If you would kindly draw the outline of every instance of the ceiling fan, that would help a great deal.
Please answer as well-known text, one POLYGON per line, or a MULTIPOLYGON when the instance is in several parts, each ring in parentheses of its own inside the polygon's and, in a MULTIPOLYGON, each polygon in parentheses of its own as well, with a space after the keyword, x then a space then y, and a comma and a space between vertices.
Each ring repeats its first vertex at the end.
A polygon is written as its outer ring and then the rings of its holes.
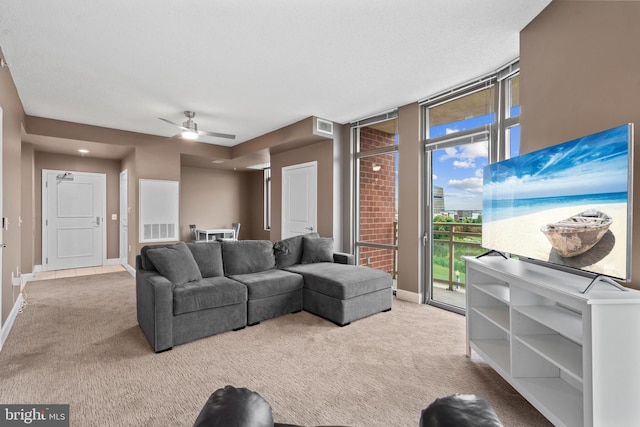
POLYGON ((196 114, 194 111, 184 111, 184 115, 185 115, 187 119, 182 125, 163 118, 158 118, 161 120, 168 123, 178 127, 182 130, 181 136, 186 139, 190 139, 193 140, 197 139, 199 135, 203 135, 230 139, 234 139, 237 137, 234 135, 215 132, 198 130, 198 126, 193 120, 196 114))

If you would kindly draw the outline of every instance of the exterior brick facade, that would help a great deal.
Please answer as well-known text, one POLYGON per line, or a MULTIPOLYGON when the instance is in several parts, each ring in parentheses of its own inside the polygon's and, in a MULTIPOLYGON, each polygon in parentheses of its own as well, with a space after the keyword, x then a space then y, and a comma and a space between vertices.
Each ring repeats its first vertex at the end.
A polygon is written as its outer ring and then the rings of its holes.
MULTIPOLYGON (((367 243, 396 244, 397 219, 396 204, 396 153, 360 158, 360 180, 359 184, 360 198, 360 219, 359 241, 367 243)), ((384 249, 361 247, 360 252, 359 263, 394 274, 394 267, 395 251, 384 249)), ((372 128, 364 127, 360 129, 360 152, 395 145, 395 135, 372 128)))

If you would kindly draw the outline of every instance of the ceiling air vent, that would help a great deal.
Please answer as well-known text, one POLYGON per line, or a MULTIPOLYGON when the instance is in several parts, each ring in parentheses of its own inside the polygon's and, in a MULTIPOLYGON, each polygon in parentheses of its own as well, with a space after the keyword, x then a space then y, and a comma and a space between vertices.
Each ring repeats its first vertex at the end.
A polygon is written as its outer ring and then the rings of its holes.
POLYGON ((317 118, 319 119, 316 119, 316 131, 322 133, 330 135, 333 135, 333 124, 332 122, 321 119, 317 118))

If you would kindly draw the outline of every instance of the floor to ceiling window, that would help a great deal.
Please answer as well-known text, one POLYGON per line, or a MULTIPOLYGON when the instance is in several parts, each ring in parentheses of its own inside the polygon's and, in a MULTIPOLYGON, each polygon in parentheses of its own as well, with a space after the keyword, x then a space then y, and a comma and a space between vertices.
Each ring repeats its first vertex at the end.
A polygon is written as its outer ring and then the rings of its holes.
POLYGON ((356 258, 359 265, 363 265, 389 272, 395 278, 397 274, 397 239, 398 233, 397 174, 398 146, 397 113, 393 112, 357 122, 352 124, 352 134, 355 151, 355 205, 356 209, 355 240, 356 258))
POLYGON ((466 288, 464 256, 475 256, 486 252, 482 247, 482 190, 483 168, 490 162, 519 154, 519 89, 518 64, 514 63, 500 72, 432 97, 423 102, 425 190, 425 280, 426 302, 461 313, 465 312, 466 288))

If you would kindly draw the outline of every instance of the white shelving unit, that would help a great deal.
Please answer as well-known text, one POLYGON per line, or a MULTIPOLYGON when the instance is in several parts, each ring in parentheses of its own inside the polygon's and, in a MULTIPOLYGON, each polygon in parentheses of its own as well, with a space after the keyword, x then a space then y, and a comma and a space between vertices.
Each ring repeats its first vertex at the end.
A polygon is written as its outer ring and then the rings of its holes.
POLYGON ((587 294, 582 293, 592 281, 588 278, 536 264, 493 256, 479 258, 466 257, 467 307, 467 357, 474 350, 535 407, 556 426, 640 426, 640 404, 637 400, 640 395, 640 292, 633 290, 623 291, 603 282, 597 282, 587 294))

